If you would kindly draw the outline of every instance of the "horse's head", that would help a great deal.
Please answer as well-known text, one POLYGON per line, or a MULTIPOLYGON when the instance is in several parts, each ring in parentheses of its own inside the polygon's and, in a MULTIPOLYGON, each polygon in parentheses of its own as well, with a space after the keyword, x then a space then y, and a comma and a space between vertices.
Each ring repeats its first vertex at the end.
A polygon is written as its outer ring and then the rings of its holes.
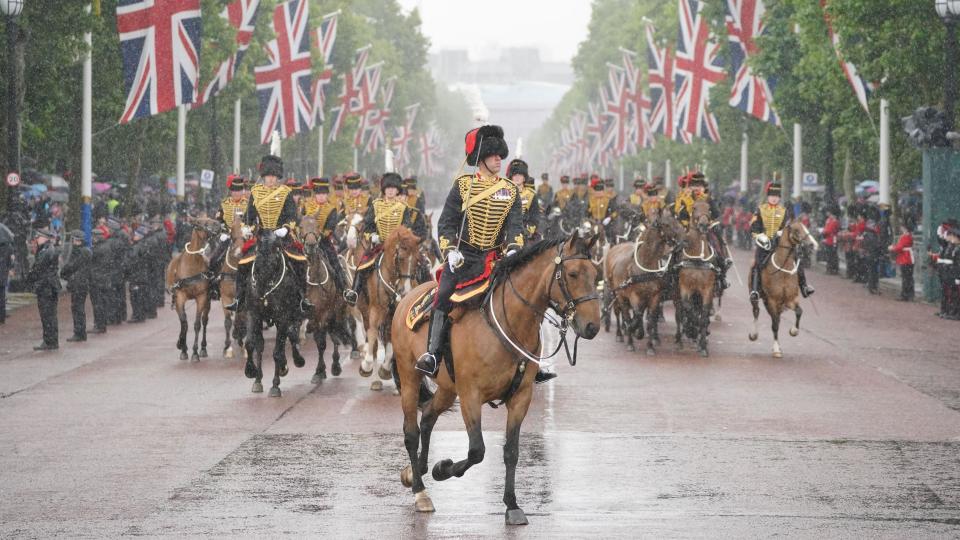
POLYGON ((384 242, 384 254, 385 260, 392 261, 394 275, 390 278, 396 283, 400 283, 398 289, 404 293, 408 292, 413 289, 416 270, 420 255, 420 238, 405 226, 400 226, 392 232, 384 242))
POLYGON ((558 255, 554 260, 556 268, 552 279, 557 282, 558 287, 550 287, 550 303, 554 310, 566 317, 577 334, 586 339, 593 339, 600 330, 600 304, 598 300, 597 285, 598 269, 591 259, 591 252, 599 238, 599 234, 591 234, 585 237, 581 236, 579 231, 575 231, 571 237, 561 245, 558 255))
POLYGON ((817 244, 807 228, 800 220, 791 220, 785 225, 784 230, 780 240, 780 244, 790 248, 797 247, 803 247, 809 245, 815 248, 817 244))
POLYGON ((684 228, 668 209, 658 209, 649 213, 648 217, 652 216, 651 227, 664 246, 664 254, 668 253, 681 243, 684 235, 684 228))
POLYGON ((211 239, 216 236, 219 229, 219 223, 212 219, 203 217, 197 218, 190 218, 188 222, 192 228, 191 235, 191 244, 194 246, 206 246, 211 239))
POLYGON ((317 252, 319 243, 322 232, 315 217, 311 216, 305 216, 301 219, 300 226, 300 231, 305 253, 309 256, 314 256, 317 252))
POLYGON ((709 203, 705 200, 702 199, 697 201, 693 204, 692 214, 690 222, 691 227, 695 225, 704 234, 706 233, 710 223, 711 211, 709 203))

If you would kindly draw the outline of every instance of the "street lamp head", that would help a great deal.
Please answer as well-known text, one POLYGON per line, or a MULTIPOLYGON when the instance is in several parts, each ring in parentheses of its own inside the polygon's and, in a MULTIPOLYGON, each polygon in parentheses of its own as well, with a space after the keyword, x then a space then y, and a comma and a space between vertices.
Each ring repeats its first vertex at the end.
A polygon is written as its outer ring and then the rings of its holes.
POLYGON ((23 10, 24 0, 0 0, 0 12, 9 17, 15 17, 20 15, 23 10))
POLYGON ((960 16, 960 0, 935 0, 935 8, 939 16, 945 21, 950 22, 957 20, 960 16))

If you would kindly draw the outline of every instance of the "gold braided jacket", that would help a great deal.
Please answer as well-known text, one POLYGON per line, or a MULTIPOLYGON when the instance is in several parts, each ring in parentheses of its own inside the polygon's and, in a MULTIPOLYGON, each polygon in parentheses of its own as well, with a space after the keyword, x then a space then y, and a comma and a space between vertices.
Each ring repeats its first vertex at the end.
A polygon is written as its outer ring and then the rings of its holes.
POLYGON ((221 201, 221 211, 222 219, 227 228, 231 228, 236 217, 241 216, 244 214, 248 205, 248 199, 245 197, 235 202, 230 196, 221 201))
POLYGON ((374 199, 372 204, 374 213, 374 219, 379 237, 384 241, 395 230, 402 224, 405 210, 408 208, 406 202, 400 198, 390 201, 382 198, 374 199))
POLYGON ((760 205, 759 210, 760 217, 762 221, 765 234, 770 238, 773 238, 775 234, 779 231, 786 217, 786 208, 780 205, 772 206, 765 203, 760 205))
POLYGON ((417 188, 412 194, 408 192, 406 196, 406 204, 411 207, 416 208, 417 206, 418 200, 421 195, 421 191, 417 188))
POLYGON ((362 191, 361 194, 355 197, 348 194, 345 196, 343 201, 344 205, 345 213, 349 215, 358 213, 362 215, 366 212, 369 204, 370 194, 362 191))
POLYGON ((520 194, 523 212, 525 214, 530 210, 533 201, 537 193, 533 189, 528 186, 522 187, 522 189, 520 194))
POLYGON ((332 231, 325 228, 326 223, 329 218, 330 214, 337 210, 337 206, 328 199, 327 203, 323 204, 317 203, 314 199, 304 201, 303 212, 304 216, 309 216, 314 218, 321 229, 324 235, 331 233, 332 231))
POLYGON ((642 211, 645 215, 649 213, 650 210, 655 209, 662 209, 664 206, 664 202, 658 199, 655 200, 651 199, 645 201, 641 203, 641 207, 642 211))
MULTIPOLYGON (((498 240, 505 221, 518 195, 518 189, 505 178, 464 175, 458 178, 458 187, 462 200, 468 205, 465 210, 467 217, 467 242, 481 250, 492 249, 498 245, 498 240), (482 198, 476 198, 485 191, 490 193, 482 198)), ((522 234, 513 239, 504 241, 522 246, 523 239, 522 234)))
POLYGON ((588 204, 588 210, 589 214, 593 219, 598 221, 602 220, 606 217, 610 199, 604 192, 603 194, 598 194, 590 198, 588 204))
POLYGON ((629 197, 629 202, 631 206, 638 207, 642 207, 642 205, 645 201, 645 198, 640 195, 636 193, 632 193, 629 197))
POLYGON ((562 210, 570 199, 573 193, 570 189, 566 188, 556 191, 555 197, 555 201, 558 207, 562 210))
POLYGON ((288 187, 284 185, 277 186, 273 188, 269 188, 262 184, 256 184, 251 189, 251 196, 253 199, 253 204, 259 215, 260 223, 261 227, 268 230, 272 230, 278 228, 278 221, 286 200, 292 190, 288 187))

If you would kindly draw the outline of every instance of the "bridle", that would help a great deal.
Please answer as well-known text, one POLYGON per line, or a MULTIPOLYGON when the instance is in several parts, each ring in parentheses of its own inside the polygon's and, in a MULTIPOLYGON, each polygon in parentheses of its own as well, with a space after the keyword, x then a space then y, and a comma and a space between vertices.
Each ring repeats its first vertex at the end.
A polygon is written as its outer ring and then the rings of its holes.
MULTIPOLYGON (((271 294, 283 283, 286 273, 287 266, 285 257, 282 250, 278 249, 277 252, 280 259, 281 271, 280 276, 267 291, 259 296, 259 300, 263 301, 265 306, 267 297, 271 294)), ((256 275, 256 264, 260 257, 258 256, 251 265, 250 274, 251 283, 256 286, 257 282, 256 275)), ((258 242, 258 250, 264 243, 262 242, 258 242)))
MULTIPOLYGON (((488 295, 489 317, 504 342, 528 360, 537 364, 558 354, 561 346, 564 348, 569 364, 575 367, 577 358, 578 343, 581 336, 575 327, 575 337, 572 355, 567 341, 566 332, 575 315, 577 306, 583 303, 600 299, 597 291, 575 298, 570 292, 564 272, 564 263, 573 260, 592 260, 588 254, 562 255, 565 242, 558 244, 557 255, 554 259, 554 268, 547 291, 548 307, 560 316, 559 320, 543 310, 539 310, 517 290, 509 273, 506 277, 507 283, 514 295, 540 319, 545 320, 559 331, 560 338, 556 348, 550 355, 539 357, 535 356, 514 341, 505 331, 497 318, 493 302, 495 288, 488 295), (555 283, 559 285, 563 300, 562 305, 553 300, 552 290, 555 283)), ((505 291, 501 291, 501 309, 505 314, 505 291)))
POLYGON ((796 241, 792 238, 790 236, 793 232, 788 230, 788 237, 793 245, 787 246, 779 244, 774 248, 773 252, 770 256, 770 262, 777 272, 782 272, 792 276, 797 273, 799 269, 801 257, 800 254, 800 249, 802 242, 802 238, 798 241, 796 241), (780 266, 776 260, 776 253, 782 249, 789 251, 787 260, 788 262, 791 255, 794 259, 794 264, 792 269, 787 269, 780 266))
MULTIPOLYGON (((392 284, 386 280, 382 272, 382 263, 384 255, 382 252, 376 265, 378 278, 391 296, 392 302, 399 302, 402 297, 399 291, 401 286, 401 282, 405 279, 411 280, 411 283, 416 277, 410 273, 403 273, 400 268, 400 247, 401 242, 399 240, 394 253, 394 267, 396 274, 394 282, 392 284)), ((412 272, 411 267, 415 267, 418 257, 410 255, 406 258, 408 259, 407 272, 412 272)), ((415 253, 419 255, 419 246, 415 253)))

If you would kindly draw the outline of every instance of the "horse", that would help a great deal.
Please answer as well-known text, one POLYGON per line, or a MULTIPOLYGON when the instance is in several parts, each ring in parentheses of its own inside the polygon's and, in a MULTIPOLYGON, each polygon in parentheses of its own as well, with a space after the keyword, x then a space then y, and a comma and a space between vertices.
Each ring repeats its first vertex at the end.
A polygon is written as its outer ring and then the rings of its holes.
MULTIPOLYGON (((220 274, 220 289, 222 306, 231 305, 236 297, 237 274, 239 266, 239 257, 244 241, 242 231, 243 221, 235 217, 232 226, 229 240, 230 245, 224 256, 224 268, 220 274)), ((246 328, 245 321, 245 313, 241 311, 234 312, 223 307, 225 335, 223 357, 229 359, 234 357, 233 340, 242 348, 246 328)))
POLYGON ((279 386, 280 378, 288 373, 285 351, 286 340, 291 340, 294 364, 301 368, 305 363, 296 346, 299 338, 298 333, 301 320, 299 301, 299 287, 288 257, 284 252, 282 241, 270 231, 261 231, 258 235, 254 260, 251 265, 246 295, 247 301, 247 338, 245 342, 246 360, 244 372, 246 377, 254 380, 251 392, 258 393, 263 392, 262 379, 262 358, 264 347, 263 327, 265 323, 274 325, 276 329, 275 345, 273 355, 275 366, 273 384, 269 392, 270 397, 282 396, 279 386))
MULTIPOLYGON (((392 362, 390 322, 397 304, 403 295, 413 289, 417 265, 420 259, 420 239, 410 229, 401 225, 384 240, 382 252, 364 278, 363 290, 357 305, 363 317, 367 345, 364 358, 359 367, 359 372, 362 377, 370 377, 378 359, 378 352, 383 355, 383 359, 379 364, 378 375, 380 379, 387 380, 392 378, 392 362)), ((382 390, 381 380, 374 380, 371 384, 371 390, 382 390)))
POLYGON ((333 272, 320 247, 320 226, 312 215, 302 218, 300 225, 307 262, 306 275, 307 289, 307 298, 315 306, 306 329, 312 333, 319 355, 317 366, 311 382, 316 384, 327 378, 324 358, 328 333, 333 345, 331 372, 333 376, 339 376, 342 372, 339 349, 340 344, 356 344, 351 323, 354 319, 348 316, 348 307, 343 298, 343 291, 337 288, 333 276, 333 272))
POLYGON ((709 333, 710 313, 715 291, 719 259, 707 239, 710 216, 709 204, 705 201, 697 201, 693 206, 692 216, 682 242, 683 246, 679 263, 678 284, 675 296, 675 316, 677 328, 675 339, 678 349, 682 349, 682 334, 685 333, 697 343, 698 351, 703 358, 709 356, 707 345, 707 337, 709 333))
POLYGON ((657 210, 656 214, 649 217, 649 226, 645 229, 637 243, 622 243, 612 247, 604 261, 604 282, 607 286, 606 290, 611 296, 611 307, 617 318, 617 340, 622 341, 625 327, 628 343, 628 351, 635 351, 634 334, 641 340, 644 336, 643 318, 646 313, 648 338, 647 355, 655 355, 655 345, 659 345, 658 325, 661 296, 666 286, 665 276, 670 267, 675 247, 679 242, 683 231, 670 212, 657 210))
POLYGON ((194 324, 194 340, 192 350, 191 361, 196 362, 208 356, 206 348, 206 332, 210 308, 209 288, 208 264, 204 256, 210 238, 214 233, 213 221, 203 218, 188 221, 192 227, 190 239, 184 246, 183 251, 172 258, 166 269, 166 285, 173 298, 172 308, 176 310, 180 324, 180 331, 176 346, 180 351, 180 360, 187 360, 187 338, 188 320, 185 308, 186 301, 193 299, 196 303, 196 312, 194 324), (202 328, 202 337, 199 352, 197 347, 202 328))
MULTIPOLYGON (((534 378, 539 367, 540 328, 548 308, 559 314, 563 333, 568 323, 578 337, 593 339, 600 330, 600 309, 597 290, 597 271, 589 255, 597 240, 596 235, 586 239, 575 233, 569 239, 547 240, 532 244, 498 262, 493 270, 489 290, 483 300, 483 309, 457 308, 450 313, 456 319, 451 328, 445 369, 442 365, 436 378, 437 390, 432 396, 421 387, 423 374, 415 369, 415 361, 427 349, 427 324, 410 331, 406 323, 406 315, 414 303, 435 284, 422 284, 400 301, 392 323, 396 377, 400 384, 404 440, 410 463, 400 474, 401 484, 412 489, 417 512, 434 512, 434 506, 424 487, 422 476, 426 474, 431 433, 439 415, 448 409, 459 395, 461 412, 469 437, 469 450, 466 459, 455 463, 449 459, 440 460, 433 468, 432 475, 436 481, 462 476, 469 468, 483 461, 485 450, 481 425, 482 405, 500 398, 508 409, 504 456, 506 471, 503 501, 506 506, 506 522, 512 525, 527 524, 527 519, 517 503, 515 492, 515 474, 518 461, 520 429, 532 397, 534 378), (418 425, 418 405, 422 407, 422 416, 418 425)), ((575 363, 576 351, 570 362, 575 363)))
MULTIPOLYGON (((772 252, 763 265, 761 272, 760 293, 767 311, 771 318, 771 327, 774 339, 773 348, 773 358, 782 358, 783 354, 778 340, 778 336, 781 313, 787 309, 794 311, 796 317, 795 324, 788 332, 793 338, 799 334, 800 321, 803 311, 799 303, 800 292, 797 272, 801 263, 803 246, 808 243, 815 244, 808 230, 800 220, 792 220, 786 224, 772 252)), ((756 341, 758 337, 759 300, 751 299, 754 326, 752 331, 748 336, 751 341, 756 341)))

